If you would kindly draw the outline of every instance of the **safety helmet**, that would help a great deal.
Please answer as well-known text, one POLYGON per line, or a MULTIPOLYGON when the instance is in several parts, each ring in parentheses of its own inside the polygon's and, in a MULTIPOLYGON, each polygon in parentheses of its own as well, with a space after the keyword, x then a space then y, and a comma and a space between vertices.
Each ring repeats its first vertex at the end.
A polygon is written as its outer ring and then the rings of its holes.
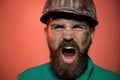
POLYGON ((60 17, 66 16, 79 19, 80 20, 86 21, 90 26, 95 27, 98 23, 96 15, 96 11, 95 6, 93 0, 46 0, 45 6, 44 6, 41 18, 40 19, 42 23, 46 24, 50 17, 59 16, 57 17, 62 16, 60 17))

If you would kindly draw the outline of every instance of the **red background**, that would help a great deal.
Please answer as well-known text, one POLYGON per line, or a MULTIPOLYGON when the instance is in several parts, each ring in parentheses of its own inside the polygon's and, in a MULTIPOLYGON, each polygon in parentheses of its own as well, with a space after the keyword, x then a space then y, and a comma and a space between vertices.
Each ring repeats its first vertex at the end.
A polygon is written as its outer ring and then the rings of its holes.
MULTIPOLYGON (((0 80, 16 80, 17 75, 28 68, 31 67, 39 65, 49 61, 49 51, 47 47, 46 39, 45 39, 43 30, 45 25, 41 24, 39 20, 45 0, 0 0, 0 80)), ((119 0, 94 0, 97 8, 97 16, 98 14, 99 25, 97 26, 94 41, 90 49, 89 54, 93 60, 96 64, 102 67, 113 71, 119 74, 120 74, 120 64, 119 60, 120 56, 120 35, 120 21, 119 0)))

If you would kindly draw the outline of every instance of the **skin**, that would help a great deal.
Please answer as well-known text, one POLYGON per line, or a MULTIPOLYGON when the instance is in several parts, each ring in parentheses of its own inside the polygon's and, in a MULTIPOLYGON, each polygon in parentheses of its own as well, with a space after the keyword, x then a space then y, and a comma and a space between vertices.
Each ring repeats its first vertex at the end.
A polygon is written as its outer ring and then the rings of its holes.
POLYGON ((45 29, 45 34, 49 44, 51 45, 54 50, 56 50, 58 47, 60 42, 64 39, 70 41, 68 40, 74 39, 74 40, 78 45, 81 51, 82 51, 83 48, 86 47, 87 42, 89 42, 91 38, 93 41, 94 32, 94 28, 92 28, 85 22, 78 21, 73 19, 68 19, 60 18, 56 19, 50 18, 49 22, 48 23, 46 28, 45 29))
POLYGON ((50 56, 52 64, 52 68, 55 73, 56 74, 60 77, 66 79, 71 79, 76 77, 80 75, 85 69, 87 65, 87 61, 88 55, 87 57, 87 52, 92 41, 94 34, 94 27, 90 27, 85 21, 79 21, 74 19, 60 18, 50 18, 45 29, 45 33, 48 43, 50 51, 50 56), (61 49, 67 45, 62 43, 63 41, 68 43, 70 45, 68 45, 69 47, 72 43, 73 44, 75 49, 76 49, 76 54, 75 52, 74 58, 70 58, 71 61, 67 61, 65 57, 63 57, 63 54, 61 49), (62 47, 59 46, 63 45, 62 46, 62 47))

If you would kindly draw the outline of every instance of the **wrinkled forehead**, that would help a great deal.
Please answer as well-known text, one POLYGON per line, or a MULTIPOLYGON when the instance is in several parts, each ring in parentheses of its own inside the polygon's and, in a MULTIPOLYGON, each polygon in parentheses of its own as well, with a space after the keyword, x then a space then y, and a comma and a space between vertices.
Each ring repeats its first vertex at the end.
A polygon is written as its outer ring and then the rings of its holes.
POLYGON ((74 19, 62 18, 50 18, 49 23, 50 21, 53 25, 54 24, 67 25, 67 24, 70 25, 77 25, 75 24, 79 25, 77 24, 81 25, 79 24, 89 26, 85 21, 79 21, 74 19))

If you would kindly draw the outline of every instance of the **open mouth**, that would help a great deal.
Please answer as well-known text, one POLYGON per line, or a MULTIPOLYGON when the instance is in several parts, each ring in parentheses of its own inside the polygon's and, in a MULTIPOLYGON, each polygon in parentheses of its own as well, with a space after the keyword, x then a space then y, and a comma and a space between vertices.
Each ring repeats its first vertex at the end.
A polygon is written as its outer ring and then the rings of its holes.
POLYGON ((66 47, 62 48, 62 54, 61 52, 62 57, 62 61, 65 63, 70 64, 74 62, 76 57, 76 49, 73 47, 67 46, 69 47, 66 47))

